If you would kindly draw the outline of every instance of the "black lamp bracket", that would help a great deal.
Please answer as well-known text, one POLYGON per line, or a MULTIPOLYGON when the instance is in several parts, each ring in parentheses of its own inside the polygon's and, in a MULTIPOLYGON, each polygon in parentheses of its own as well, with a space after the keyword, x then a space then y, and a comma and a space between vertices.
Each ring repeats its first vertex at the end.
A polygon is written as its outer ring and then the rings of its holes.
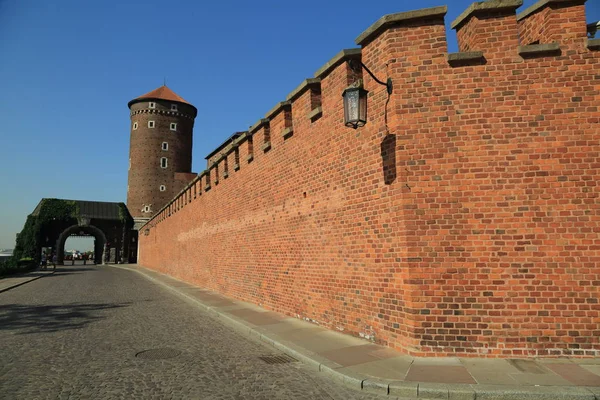
POLYGON ((362 66, 377 83, 381 85, 386 86, 388 95, 392 94, 393 86, 391 78, 388 78, 386 82, 383 82, 375 77, 373 73, 363 64, 361 60, 355 58, 347 60, 350 67, 354 72, 359 73, 362 66))

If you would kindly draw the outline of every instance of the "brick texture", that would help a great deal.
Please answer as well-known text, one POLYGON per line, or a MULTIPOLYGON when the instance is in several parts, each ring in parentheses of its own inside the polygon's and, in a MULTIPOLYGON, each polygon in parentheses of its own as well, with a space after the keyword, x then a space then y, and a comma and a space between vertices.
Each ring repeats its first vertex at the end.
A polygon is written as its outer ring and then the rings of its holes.
POLYGON ((159 210, 183 189, 196 175, 191 173, 193 127, 196 110, 188 104, 156 99, 152 100, 143 99, 131 104, 130 151, 130 163, 128 179, 127 205, 133 217, 149 217, 155 212, 159 210), (163 157, 167 157, 167 168, 161 168, 161 161, 163 157), (142 211, 145 205, 151 205, 151 213, 142 211), (171 104, 178 104, 178 112, 171 111, 171 104), (171 123, 177 123, 176 132, 170 129, 171 123), (149 109, 149 101, 155 102, 155 109, 149 109), (148 121, 154 121, 154 128, 148 128, 148 121), (160 185, 165 185, 166 191, 160 191, 160 185), (167 150, 163 150, 163 143, 167 143, 167 150), (137 122, 137 129, 132 129, 137 122))
MULTIPOLYGON (((307 90, 293 99, 291 106, 292 137, 285 138, 280 134, 289 116, 282 110, 269 123, 271 150, 264 152, 265 126, 228 150, 228 178, 217 177, 215 168, 192 184, 188 203, 176 198, 147 224, 148 235, 140 235, 140 264, 239 299, 420 356, 476 356, 503 357, 600 355, 600 191, 600 110, 600 52, 585 48, 585 20, 580 2, 564 3, 559 13, 578 15, 568 36, 552 36, 561 45, 561 53, 521 59, 516 46, 535 37, 519 38, 515 15, 486 16, 487 29, 473 32, 469 43, 484 43, 484 64, 449 66, 443 17, 407 21, 389 26, 362 47, 362 61, 381 79, 392 78, 395 92, 390 96, 365 73, 363 77, 368 94, 368 123, 357 131, 343 126, 342 90, 360 77, 343 62, 321 77, 320 90, 307 90), (315 105, 317 92, 323 115, 312 120, 307 117, 315 105), (504 42, 491 45, 489 31, 493 26, 504 42), (236 150, 239 154, 239 171, 232 168, 236 150)), ((549 18, 544 23, 564 25, 562 18, 549 18)), ((224 159, 218 163, 219 175, 224 171, 224 159)))
POLYGON ((551 3, 533 13, 519 19, 519 28, 521 40, 521 44, 526 45, 536 43, 544 44, 556 42, 565 43, 572 41, 583 41, 586 36, 586 29, 585 8, 583 0, 576 0, 572 1, 567 1, 551 3))

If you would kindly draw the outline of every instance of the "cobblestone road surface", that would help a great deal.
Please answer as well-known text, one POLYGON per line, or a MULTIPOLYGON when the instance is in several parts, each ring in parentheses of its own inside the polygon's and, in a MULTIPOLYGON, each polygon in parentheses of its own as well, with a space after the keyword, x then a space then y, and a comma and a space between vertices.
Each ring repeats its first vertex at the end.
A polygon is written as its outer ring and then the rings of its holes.
POLYGON ((353 390, 298 363, 268 365, 258 357, 283 353, 269 346, 239 334, 209 317, 204 311, 187 303, 134 272, 111 267, 77 266, 59 266, 56 273, 0 294, 0 399, 329 399, 378 399, 387 398, 353 390), (146 359, 135 355, 146 350, 166 348, 179 355, 166 359, 146 359))

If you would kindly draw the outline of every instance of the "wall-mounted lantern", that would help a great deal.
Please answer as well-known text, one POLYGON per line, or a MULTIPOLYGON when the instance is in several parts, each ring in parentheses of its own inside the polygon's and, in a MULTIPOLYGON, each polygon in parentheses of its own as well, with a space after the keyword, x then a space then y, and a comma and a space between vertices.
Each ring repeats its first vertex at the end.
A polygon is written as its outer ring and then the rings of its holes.
MULTIPOLYGON (((356 129, 365 125, 367 116, 367 97, 368 91, 365 90, 362 85, 362 80, 360 80, 344 90, 342 94, 344 105, 344 120, 345 126, 356 129)), ((393 88, 392 81, 389 77, 385 83, 377 79, 369 69, 358 59, 352 59, 348 60, 349 67, 358 74, 363 67, 376 82, 386 87, 387 89, 388 96, 392 94, 393 88)))
POLYGON ((362 79, 360 81, 344 90, 342 94, 344 105, 344 120, 345 126, 356 129, 365 125, 367 116, 367 97, 368 91, 365 90, 362 85, 362 79))

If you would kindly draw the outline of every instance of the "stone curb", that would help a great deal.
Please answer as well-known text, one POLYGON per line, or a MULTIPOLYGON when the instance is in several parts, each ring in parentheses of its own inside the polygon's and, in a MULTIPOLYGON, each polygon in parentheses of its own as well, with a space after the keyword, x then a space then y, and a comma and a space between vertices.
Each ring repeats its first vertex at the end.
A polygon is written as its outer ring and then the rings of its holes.
POLYGON ((50 275, 54 274, 57 271, 55 270, 54 270, 50 273, 46 274, 35 277, 33 277, 30 279, 13 285, 6 288, 0 289, 0 293, 2 293, 17 287, 21 286, 25 284, 44 277, 50 275))
POLYGON ((427 400, 439 399, 476 400, 600 400, 600 388, 592 387, 564 386, 533 386, 437 383, 378 380, 348 371, 340 371, 336 369, 342 367, 306 350, 280 339, 274 334, 261 333, 257 328, 250 326, 246 322, 207 305, 195 298, 185 294, 168 284, 150 276, 138 268, 131 268, 114 265, 109 266, 137 272, 147 279, 160 285, 204 309, 212 316, 216 317, 226 325, 242 333, 260 340, 295 358, 312 368, 355 389, 380 395, 404 395, 409 394, 415 398, 427 400))

